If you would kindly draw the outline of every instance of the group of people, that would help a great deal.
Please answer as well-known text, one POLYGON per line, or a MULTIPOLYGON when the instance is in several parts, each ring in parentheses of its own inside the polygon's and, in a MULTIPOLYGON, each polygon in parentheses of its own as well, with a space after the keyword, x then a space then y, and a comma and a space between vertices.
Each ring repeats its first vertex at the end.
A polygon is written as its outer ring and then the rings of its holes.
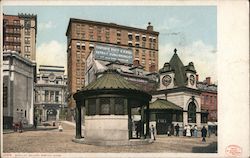
MULTIPOLYGON (((198 129, 197 125, 194 125, 193 127, 190 125, 185 125, 183 131, 183 136, 192 137, 192 136, 194 137, 198 137, 198 129)), ((202 142, 206 142, 206 138, 205 140, 207 134, 207 130, 205 126, 203 126, 201 130, 202 142)), ((178 122, 176 126, 175 125, 176 136, 179 136, 179 128, 180 128, 178 124, 178 122)))

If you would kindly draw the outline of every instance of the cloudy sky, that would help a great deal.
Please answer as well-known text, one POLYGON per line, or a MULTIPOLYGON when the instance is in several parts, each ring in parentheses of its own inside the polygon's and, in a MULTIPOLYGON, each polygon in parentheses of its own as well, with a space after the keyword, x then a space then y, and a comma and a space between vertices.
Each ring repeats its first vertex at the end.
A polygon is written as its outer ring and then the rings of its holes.
POLYGON ((118 24, 141 28, 146 28, 149 21, 154 26, 154 30, 159 32, 159 68, 161 68, 165 62, 168 62, 172 56, 174 48, 177 48, 177 53, 186 66, 191 60, 194 64, 197 72, 200 76, 200 80, 204 80, 208 76, 212 77, 212 82, 217 82, 216 62, 217 58, 216 49, 217 51, 217 8, 214 6, 4 6, 3 9, 4 14, 11 14, 15 15, 19 13, 28 13, 37 14, 38 29, 37 36, 37 59, 38 65, 43 64, 66 66, 66 45, 67 41, 65 35, 69 20, 69 18, 77 18, 96 21, 117 23, 118 24))

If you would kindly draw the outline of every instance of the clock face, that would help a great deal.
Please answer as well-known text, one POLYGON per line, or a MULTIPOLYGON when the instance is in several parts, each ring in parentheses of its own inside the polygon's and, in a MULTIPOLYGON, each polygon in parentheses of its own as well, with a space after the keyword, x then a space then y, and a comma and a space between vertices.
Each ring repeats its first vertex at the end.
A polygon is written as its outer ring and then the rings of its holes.
POLYGON ((50 82, 51 81, 55 81, 56 77, 54 73, 51 73, 48 78, 50 82))
POLYGON ((194 75, 190 75, 190 84, 193 85, 194 85, 195 81, 195 79, 194 75))
POLYGON ((162 83, 164 86, 168 86, 171 82, 172 80, 171 76, 167 75, 162 78, 162 83))

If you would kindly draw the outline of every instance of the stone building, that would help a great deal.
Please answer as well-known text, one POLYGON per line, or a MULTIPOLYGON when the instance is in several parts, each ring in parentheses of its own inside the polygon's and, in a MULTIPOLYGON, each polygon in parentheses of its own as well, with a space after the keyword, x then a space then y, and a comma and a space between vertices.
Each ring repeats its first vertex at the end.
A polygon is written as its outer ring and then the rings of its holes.
POLYGON ((9 50, 18 52, 21 56, 25 57, 33 61, 36 61, 36 45, 37 25, 37 16, 32 14, 27 14, 9 15, 3 14, 3 50, 5 51, 9 50))
POLYGON ((149 101, 151 100, 152 96, 139 88, 131 82, 125 79, 115 70, 107 70, 100 76, 99 76, 97 80, 92 82, 81 90, 74 94, 74 98, 77 104, 76 113, 76 136, 74 141, 84 143, 96 145, 131 145, 146 144, 152 142, 149 138, 150 138, 149 119, 149 115, 148 111, 149 107, 149 101), (141 117, 142 118, 140 126, 141 130, 140 131, 141 138, 136 141, 130 141, 133 139, 132 116, 132 109, 139 108, 141 117), (81 108, 85 108, 86 113, 83 115, 85 122, 84 138, 82 137, 81 124, 81 108))
POLYGON ((145 70, 158 70, 158 40, 159 32, 153 31, 153 26, 149 23, 146 29, 137 28, 115 24, 113 23, 107 23, 87 20, 70 18, 66 34, 67 38, 67 50, 68 70, 68 74, 69 100, 69 108, 75 108, 75 103, 72 97, 75 92, 81 89, 84 85, 85 79, 85 65, 86 59, 90 53, 92 49, 96 47, 96 44, 100 43, 105 44, 109 44, 132 49, 133 57, 134 60, 138 60, 144 67, 145 70))
POLYGON ((34 112, 33 114, 34 96, 34 86, 36 79, 36 63, 31 61, 26 58, 22 57, 19 53, 10 51, 3 52, 3 75, 2 73, 3 81, 3 124, 4 128, 10 128, 13 122, 17 122, 22 121, 26 125, 33 125, 33 118, 34 112))
POLYGON ((158 132, 166 133, 172 124, 178 124, 182 127, 185 125, 196 125, 200 128, 202 124, 206 122, 207 113, 201 110, 201 100, 200 96, 201 92, 197 88, 196 75, 196 71, 193 62, 190 62, 188 65, 184 66, 181 60, 177 54, 177 50, 175 48, 174 54, 169 62, 165 63, 163 67, 159 70, 159 74, 160 78, 159 87, 156 91, 152 93, 153 97, 152 102, 150 106, 150 110, 157 108, 158 112, 151 113, 151 124, 155 124, 158 132), (158 107, 162 104, 161 108, 158 107), (162 113, 163 110, 166 113, 162 113), (179 114, 181 110, 181 115, 179 114))
POLYGON ((39 72, 36 77, 37 78, 37 82, 35 86, 36 97, 35 98, 35 116, 36 116, 38 120, 45 121, 56 121, 60 119, 65 119, 67 111, 67 105, 66 101, 67 91, 67 78, 65 74, 64 75, 65 71, 63 66, 62 66, 39 65, 39 72))

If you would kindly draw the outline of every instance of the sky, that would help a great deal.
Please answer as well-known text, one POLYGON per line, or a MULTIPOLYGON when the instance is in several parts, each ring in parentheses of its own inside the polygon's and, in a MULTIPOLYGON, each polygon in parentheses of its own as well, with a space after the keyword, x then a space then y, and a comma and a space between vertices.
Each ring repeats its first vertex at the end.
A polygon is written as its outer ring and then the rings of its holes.
POLYGON ((83 6, 3 6, 3 13, 6 14, 16 15, 19 13, 28 13, 37 15, 38 30, 37 35, 37 61, 38 65, 54 65, 65 66, 67 69, 67 53, 66 51, 67 39, 65 34, 70 18, 76 18, 117 24, 146 29, 149 21, 153 25, 155 31, 159 32, 159 68, 162 68, 165 62, 169 62, 174 53, 173 51, 175 47, 178 54, 184 65, 186 65, 192 61, 199 76, 200 81, 204 81, 206 77, 211 77, 212 82, 217 83, 217 10, 216 6, 88 6, 83 6))

